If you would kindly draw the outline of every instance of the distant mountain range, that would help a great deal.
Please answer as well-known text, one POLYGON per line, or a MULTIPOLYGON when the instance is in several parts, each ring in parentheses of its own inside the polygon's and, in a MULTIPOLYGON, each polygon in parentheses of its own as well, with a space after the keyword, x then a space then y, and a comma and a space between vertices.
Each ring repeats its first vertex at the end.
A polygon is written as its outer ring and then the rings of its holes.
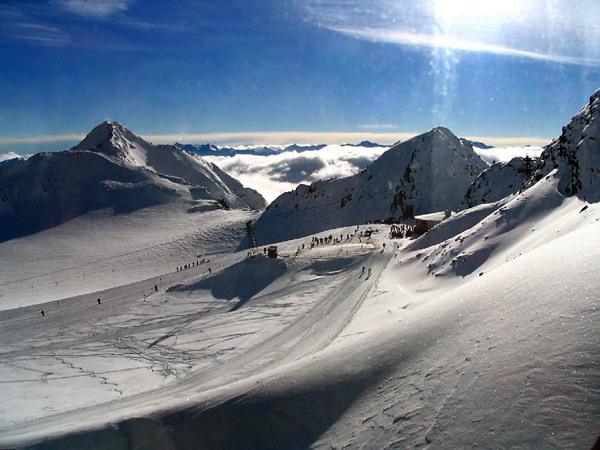
MULTIPOLYGON (((176 147, 189 153, 199 156, 224 156, 231 157, 237 155, 252 155, 265 156, 278 154, 286 152, 295 152, 299 153, 313 151, 317 151, 327 147, 328 144, 305 145, 293 144, 285 146, 279 145, 236 146, 218 146, 210 143, 202 144, 193 144, 175 143, 176 147)), ((346 143, 341 146, 363 147, 366 148, 387 147, 387 146, 368 141, 362 141, 357 144, 346 143)))

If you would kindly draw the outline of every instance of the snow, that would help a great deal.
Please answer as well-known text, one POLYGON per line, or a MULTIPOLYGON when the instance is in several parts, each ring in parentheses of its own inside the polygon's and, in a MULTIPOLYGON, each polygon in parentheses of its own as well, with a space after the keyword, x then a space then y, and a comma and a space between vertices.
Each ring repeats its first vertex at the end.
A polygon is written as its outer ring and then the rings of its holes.
POLYGON ((541 162, 538 158, 516 157, 505 163, 494 163, 474 180, 465 196, 465 204, 470 207, 483 203, 490 202, 496 202, 523 189, 533 174, 539 167, 541 162))
MULTIPOLYGON (((24 266, 22 279, 0 281, 5 308, 0 315, 0 447, 65 448, 524 448, 590 449, 598 437, 600 418, 600 297, 600 215, 597 148, 596 110, 600 95, 596 94, 561 137, 544 152, 542 165, 516 192, 453 214, 418 239, 389 239, 389 225, 364 225, 358 209, 340 221, 340 209, 297 225, 284 214, 261 218, 256 231, 284 235, 282 227, 291 227, 290 238, 276 240, 280 258, 249 257, 246 248, 235 252, 245 224, 256 213, 245 210, 193 212, 183 203, 156 205, 117 215, 99 209, 47 230, 0 243, 0 276, 24 266), (329 244, 313 245, 314 239, 332 236, 329 244), (89 263, 91 281, 78 278, 89 263), (173 268, 192 261, 200 263, 182 271, 173 268), (27 295, 30 280, 42 288, 27 295), (374 231, 369 239, 362 236, 368 227, 374 231)), ((386 153, 365 172, 382 174, 377 183, 386 183, 405 157, 401 152, 386 153)), ((424 190, 427 175, 415 184, 423 204, 433 205, 440 197, 424 190)), ((455 142, 447 130, 437 129, 425 138, 437 143, 455 142)), ((440 157, 446 168, 466 169, 451 158, 440 157)), ((473 157, 463 146, 455 152, 465 159, 473 157)))
POLYGON ((594 440, 600 412, 600 355, 596 352, 600 306, 594 293, 599 289, 598 268, 600 209, 593 205, 580 214, 584 202, 575 197, 565 198, 557 190, 558 179, 551 177, 507 203, 486 210, 487 216, 462 232, 456 224, 454 237, 422 249, 387 239, 388 225, 371 225, 377 232, 368 244, 344 240, 356 227, 328 230, 326 235, 343 236, 342 243, 310 248, 310 237, 278 244, 281 259, 246 258, 245 252, 212 254, 210 275, 204 266, 163 275, 156 294, 151 279, 96 294, 43 304, 47 315, 41 319, 38 306, 0 312, 2 343, 1 381, 11 388, 0 391, 0 443, 4 446, 27 445, 49 437, 64 447, 81 445, 82 436, 95 440, 140 439, 134 430, 143 418, 145 437, 172 444, 264 448, 312 446, 461 448, 466 447, 509 447, 523 443, 536 448, 587 448, 594 440), (448 245, 470 253, 489 246, 495 249, 485 261, 476 258, 477 270, 437 277, 428 273, 426 256, 434 259, 448 245), (363 266, 373 269, 369 278, 361 273, 363 266), (203 428, 201 435, 189 431, 203 428))
POLYGON ((419 215, 415 216, 415 219, 418 220, 426 221, 439 222, 445 219, 446 215, 445 211, 438 211, 440 212, 435 212, 427 214, 419 215))
POLYGON ((177 266, 192 262, 199 255, 209 255, 233 250, 245 233, 245 222, 255 217, 256 213, 243 210, 191 212, 187 205, 171 204, 142 209, 132 213, 115 215, 109 210, 102 210, 84 215, 63 224, 23 238, 0 242, 0 309, 8 309, 51 301, 105 289, 161 275, 175 270, 177 266))

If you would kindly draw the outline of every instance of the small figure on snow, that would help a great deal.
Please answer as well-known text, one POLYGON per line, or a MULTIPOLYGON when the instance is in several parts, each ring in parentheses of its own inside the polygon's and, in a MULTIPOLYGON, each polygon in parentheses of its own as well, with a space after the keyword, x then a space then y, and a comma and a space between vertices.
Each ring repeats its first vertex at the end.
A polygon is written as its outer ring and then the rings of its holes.
POLYGON ((99 297, 97 300, 97 304, 100 305, 101 304, 101 300, 99 297))

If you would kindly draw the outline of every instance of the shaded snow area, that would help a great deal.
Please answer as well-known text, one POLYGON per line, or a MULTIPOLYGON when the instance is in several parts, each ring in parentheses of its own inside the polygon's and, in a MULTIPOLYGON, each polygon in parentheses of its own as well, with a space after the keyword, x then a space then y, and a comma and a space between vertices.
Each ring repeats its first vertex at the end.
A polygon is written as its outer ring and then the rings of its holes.
MULTIPOLYGON (((256 256, 214 247, 209 261, 182 271, 163 270, 162 275, 83 296, 0 312, 0 447, 65 448, 503 448, 591 448, 598 434, 600 411, 599 293, 600 287, 600 206, 560 193, 560 174, 555 170, 523 192, 457 213, 417 240, 390 240, 388 225, 337 228, 278 244, 278 259, 256 256), (375 231, 369 239, 360 236, 368 227, 375 231), (313 246, 314 236, 332 241, 313 246)), ((45 237, 43 233, 13 242, 24 248, 45 237)), ((154 258, 159 259, 180 245, 174 241, 154 258)), ((227 212, 215 211, 214 224, 225 220, 227 212)), ((128 260, 116 259, 112 267, 127 269, 128 260)))

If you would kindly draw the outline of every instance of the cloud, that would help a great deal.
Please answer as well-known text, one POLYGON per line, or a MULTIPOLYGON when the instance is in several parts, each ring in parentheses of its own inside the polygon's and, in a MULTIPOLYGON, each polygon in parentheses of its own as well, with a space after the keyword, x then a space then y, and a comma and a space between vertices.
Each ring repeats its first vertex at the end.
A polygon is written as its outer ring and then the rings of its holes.
POLYGON ((531 157, 539 157, 543 151, 543 147, 531 146, 524 146, 518 147, 515 146, 511 147, 496 147, 488 149, 482 149, 474 147, 474 151, 481 157, 489 163, 500 162, 506 162, 517 156, 523 157, 527 155, 531 157))
POLYGON ((397 129, 397 125, 392 124, 388 123, 370 123, 366 124, 361 124, 357 125, 358 130, 359 129, 372 130, 384 130, 397 129))
POLYGON ((32 145, 41 144, 58 143, 77 142, 81 140, 85 137, 85 134, 63 134, 59 135, 49 135, 27 136, 8 136, 0 137, 0 146, 5 145, 32 145))
POLYGON ((550 143, 551 139, 546 137, 524 136, 503 137, 491 136, 471 136, 464 136, 464 137, 475 142, 480 142, 500 148, 513 147, 524 147, 528 146, 535 147, 542 147, 550 143))
POLYGON ((65 11, 88 18, 103 18, 113 14, 127 11, 133 0, 58 0, 57 2, 65 11))
POLYGON ((282 193, 293 189, 300 183, 308 184, 323 179, 350 176, 360 171, 383 153, 388 148, 370 148, 336 145, 329 145, 321 150, 308 153, 286 152, 280 154, 267 156, 247 155, 237 155, 233 157, 207 157, 203 158, 216 164, 228 173, 238 179, 245 185, 256 189, 270 202, 282 193))
POLYGON ((63 46, 71 41, 70 36, 62 30, 56 27, 39 23, 23 22, 19 22, 7 26, 7 30, 14 39, 30 42, 30 43, 51 46, 63 46))

